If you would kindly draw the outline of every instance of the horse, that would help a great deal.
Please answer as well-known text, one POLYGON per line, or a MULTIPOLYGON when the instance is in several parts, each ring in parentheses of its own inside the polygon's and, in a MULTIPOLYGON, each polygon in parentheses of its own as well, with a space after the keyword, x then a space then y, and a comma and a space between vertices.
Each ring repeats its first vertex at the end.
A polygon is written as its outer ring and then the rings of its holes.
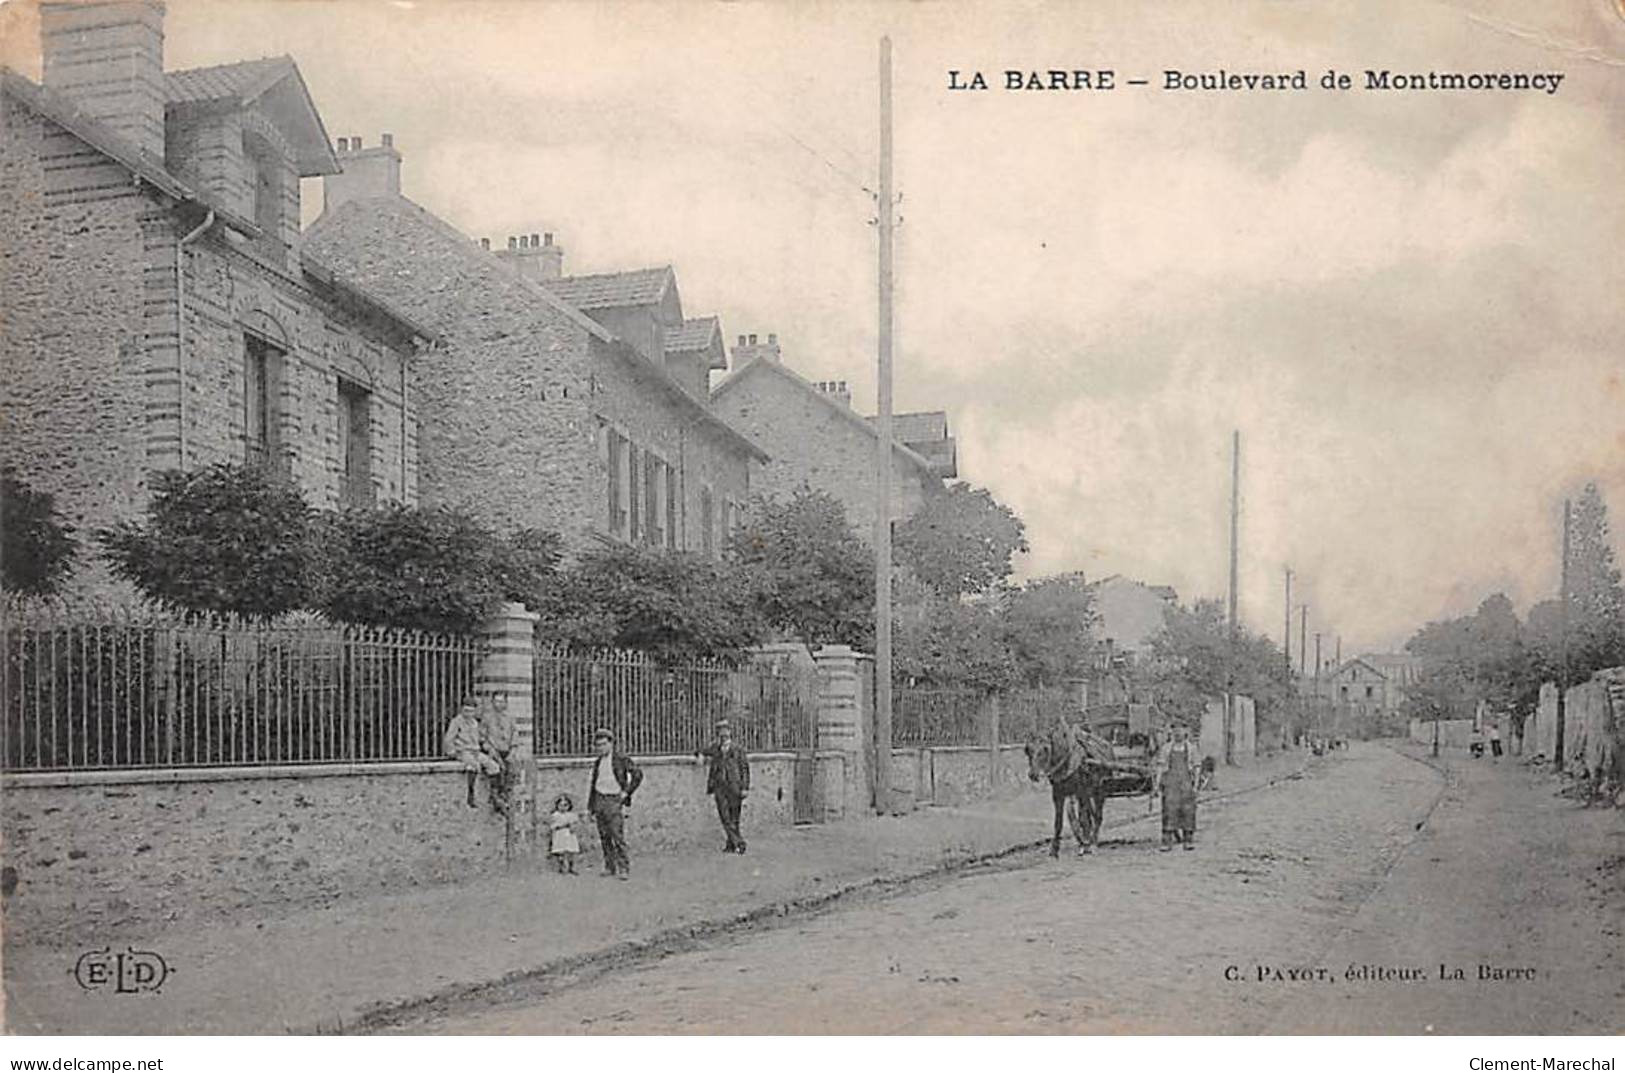
POLYGON ((1091 853, 1098 839, 1106 794, 1105 776, 1108 770, 1091 757, 1088 750, 1074 733, 1058 733, 1045 737, 1034 737, 1026 743, 1025 749, 1029 764, 1029 778, 1036 783, 1046 778, 1050 781, 1054 808, 1054 823, 1050 851, 1051 858, 1058 858, 1063 827, 1063 814, 1070 815, 1073 833, 1078 843, 1080 856, 1091 853))

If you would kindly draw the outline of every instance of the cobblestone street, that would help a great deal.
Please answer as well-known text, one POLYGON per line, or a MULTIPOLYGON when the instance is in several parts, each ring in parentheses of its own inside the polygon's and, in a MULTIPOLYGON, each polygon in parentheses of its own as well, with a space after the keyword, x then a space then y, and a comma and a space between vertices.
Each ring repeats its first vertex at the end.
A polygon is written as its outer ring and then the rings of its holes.
POLYGON ((1112 1032, 1209 1033, 1308 1032, 1615 1032, 1620 1028, 1619 887, 1620 823, 1613 810, 1588 812, 1552 795, 1552 783, 1515 764, 1448 760, 1443 772, 1380 744, 1357 744, 1291 781, 1203 806, 1199 850, 1159 854, 1152 820, 1117 827, 1094 858, 1012 858, 910 894, 800 920, 770 931, 714 940, 704 948, 609 969, 574 984, 451 1009, 406 1027, 413 1031, 520 1033, 601 1032, 846 1033, 1112 1032), (1417 971, 1422 980, 1349 981, 1350 966, 1378 975, 1417 971), (1531 972, 1480 982, 1480 965, 1531 972))

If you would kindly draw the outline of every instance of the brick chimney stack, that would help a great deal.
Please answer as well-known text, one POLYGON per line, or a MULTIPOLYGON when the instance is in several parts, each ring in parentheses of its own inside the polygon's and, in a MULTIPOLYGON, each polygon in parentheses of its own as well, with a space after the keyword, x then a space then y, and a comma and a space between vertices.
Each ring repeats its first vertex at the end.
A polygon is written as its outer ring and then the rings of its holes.
POLYGON ((107 124, 155 160, 163 162, 165 143, 165 91, 163 70, 164 4, 158 0, 106 0, 102 2, 45 2, 39 6, 44 85, 68 97, 80 111, 107 124))
POLYGON ((765 344, 760 342, 757 334, 739 335, 732 353, 733 368, 738 369, 759 358, 777 362, 781 360, 781 353, 776 334, 768 333, 765 344))
POLYGON ((555 244, 553 232, 542 232, 508 237, 507 248, 494 251, 498 257, 509 264, 522 276, 540 282, 559 280, 562 276, 564 250, 555 244))
POLYGON ((342 173, 323 177, 324 212, 350 200, 400 196, 401 155, 394 147, 392 134, 384 133, 378 146, 366 147, 359 136, 338 138, 336 150, 342 173))
POLYGON ((848 409, 852 408, 851 393, 847 381, 841 380, 839 381, 818 381, 815 386, 819 392, 838 402, 848 409))

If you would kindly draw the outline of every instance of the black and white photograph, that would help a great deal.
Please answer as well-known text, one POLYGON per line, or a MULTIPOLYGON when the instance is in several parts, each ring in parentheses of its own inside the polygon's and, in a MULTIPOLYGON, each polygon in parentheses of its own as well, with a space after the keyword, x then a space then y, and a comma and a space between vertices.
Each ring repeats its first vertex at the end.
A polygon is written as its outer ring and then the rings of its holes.
MULTIPOLYGON (((70 1069, 162 1069, 162 1040, 108 1050, 108 1037, 1358 1037, 1478 1037, 1431 1068, 1614 1070, 1625 1016, 1625 10, 1623 0, 1239 0, 1233 3, 752 0, 7 0, 0 11, 0 955, 6 1052, 70 1069)), ((572 1049, 558 1060, 605 1065, 623 1051, 572 1049)), ((354 1066, 314 1049, 310 1069, 354 1066)))

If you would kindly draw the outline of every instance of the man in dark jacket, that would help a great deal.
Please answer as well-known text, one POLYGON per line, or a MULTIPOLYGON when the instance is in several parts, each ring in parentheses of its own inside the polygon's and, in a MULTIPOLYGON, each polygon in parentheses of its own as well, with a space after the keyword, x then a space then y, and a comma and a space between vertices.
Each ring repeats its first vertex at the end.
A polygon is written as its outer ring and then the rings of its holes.
POLYGON ((725 852, 746 853, 746 844, 739 831, 742 802, 749 790, 750 776, 748 761, 744 750, 734 743, 729 721, 725 719, 717 723, 718 740, 701 752, 709 762, 706 792, 714 797, 726 838, 725 852))
POLYGON ((589 811, 596 822, 604 857, 604 875, 627 879, 629 875, 629 862, 624 836, 624 808, 629 807, 644 775, 630 757, 615 750, 613 733, 606 729, 600 729, 594 734, 598 755, 593 766, 590 790, 587 798, 589 811))

